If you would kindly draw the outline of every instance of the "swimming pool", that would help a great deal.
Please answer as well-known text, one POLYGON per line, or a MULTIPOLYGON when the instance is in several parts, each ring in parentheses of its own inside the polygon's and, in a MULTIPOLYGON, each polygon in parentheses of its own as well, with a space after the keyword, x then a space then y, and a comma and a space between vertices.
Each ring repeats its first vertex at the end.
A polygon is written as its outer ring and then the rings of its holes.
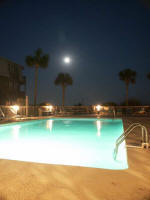
POLYGON ((75 118, 53 118, 47 119, 14 123, 0 126, 0 159, 7 159, 25 161, 54 164, 58 164, 89 167, 111 169, 124 169, 128 168, 127 157, 126 151, 125 142, 121 144, 118 153, 117 160, 114 160, 113 154, 115 146, 115 142, 118 137, 122 134, 123 130, 123 124, 121 119, 109 119, 81 118, 83 119, 75 118))

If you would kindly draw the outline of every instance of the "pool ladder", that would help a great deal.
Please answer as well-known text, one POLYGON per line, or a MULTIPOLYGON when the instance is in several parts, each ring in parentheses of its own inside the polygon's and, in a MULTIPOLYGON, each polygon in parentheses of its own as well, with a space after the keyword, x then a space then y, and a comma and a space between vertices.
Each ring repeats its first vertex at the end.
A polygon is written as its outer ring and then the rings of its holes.
POLYGON ((134 123, 130 125, 127 129, 116 141, 114 152, 114 158, 116 159, 118 151, 119 146, 125 139, 135 128, 139 127, 141 128, 142 142, 142 148, 149 148, 149 140, 147 128, 143 125, 139 123, 134 123))

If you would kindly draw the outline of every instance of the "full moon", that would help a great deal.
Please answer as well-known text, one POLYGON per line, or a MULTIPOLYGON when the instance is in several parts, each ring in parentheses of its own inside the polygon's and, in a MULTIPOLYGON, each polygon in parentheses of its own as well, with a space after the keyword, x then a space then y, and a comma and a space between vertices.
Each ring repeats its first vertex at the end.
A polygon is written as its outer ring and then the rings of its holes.
POLYGON ((65 57, 64 60, 65 64, 66 62, 67 64, 71 62, 71 61, 70 57, 65 57))

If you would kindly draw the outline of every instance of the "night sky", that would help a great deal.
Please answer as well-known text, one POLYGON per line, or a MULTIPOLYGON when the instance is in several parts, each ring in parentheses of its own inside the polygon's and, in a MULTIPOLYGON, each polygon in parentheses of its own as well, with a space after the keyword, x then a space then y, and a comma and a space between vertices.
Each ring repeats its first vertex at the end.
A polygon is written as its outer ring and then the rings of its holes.
POLYGON ((74 84, 68 87, 66 93, 66 105, 73 105, 80 102, 87 105, 111 101, 119 103, 125 99, 125 84, 119 80, 118 72, 126 68, 130 68, 137 71, 137 81, 135 85, 131 85, 129 91, 129 97, 135 97, 143 101, 143 103, 150 103, 150 80, 146 79, 146 75, 150 70, 150 6, 146 1, 134 0, 58 0, 52 1, 48 0, 2 0, 0 4, 0 56, 7 58, 25 67, 24 73, 27 77, 27 94, 32 104, 34 84, 34 69, 27 67, 25 63, 25 57, 33 53, 38 47, 42 48, 44 52, 50 54, 50 60, 48 68, 40 70, 38 84, 38 103, 48 101, 56 105, 60 104, 62 92, 61 87, 54 85, 54 80, 59 72, 65 72, 70 73, 73 78, 74 84), (63 57, 67 55, 72 58, 72 63, 68 65, 63 64, 63 57))

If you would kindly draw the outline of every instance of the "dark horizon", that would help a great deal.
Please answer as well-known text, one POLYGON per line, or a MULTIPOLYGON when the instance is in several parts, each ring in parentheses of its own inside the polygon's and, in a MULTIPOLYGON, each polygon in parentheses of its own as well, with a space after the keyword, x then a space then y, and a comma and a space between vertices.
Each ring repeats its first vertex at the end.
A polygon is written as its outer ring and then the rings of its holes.
POLYGON ((1 47, 0 52, 0 56, 4 57, 24 66, 27 79, 27 93, 31 104, 33 100, 34 82, 34 70, 26 66, 25 61, 26 56, 34 53, 37 48, 42 48, 44 52, 50 54, 50 61, 48 69, 40 69, 38 84, 38 103, 47 101, 56 105, 61 103, 61 98, 62 92, 61 88, 54 85, 54 80, 59 72, 66 72, 72 75, 74 83, 73 86, 68 86, 66 93, 66 105, 72 105, 80 102, 84 104, 94 104, 113 101, 119 103, 125 100, 125 84, 119 80, 118 72, 126 68, 130 68, 137 71, 137 80, 135 85, 130 85, 129 90, 129 98, 134 97, 140 100, 145 104, 150 104, 150 91, 149 87, 150 83, 146 76, 150 71, 150 4, 146 1, 139 0, 127 1, 118 1, 104 0, 100 1, 94 0, 78 0, 74 1, 64 0, 60 1, 56 0, 51 2, 47 0, 44 1, 40 0, 37 2, 33 0, 14 0, 10 1, 5 0, 0 2, 0 12, 1 34, 0 41, 1 47), (62 58, 68 54, 72 59, 71 65, 63 65, 62 58))

